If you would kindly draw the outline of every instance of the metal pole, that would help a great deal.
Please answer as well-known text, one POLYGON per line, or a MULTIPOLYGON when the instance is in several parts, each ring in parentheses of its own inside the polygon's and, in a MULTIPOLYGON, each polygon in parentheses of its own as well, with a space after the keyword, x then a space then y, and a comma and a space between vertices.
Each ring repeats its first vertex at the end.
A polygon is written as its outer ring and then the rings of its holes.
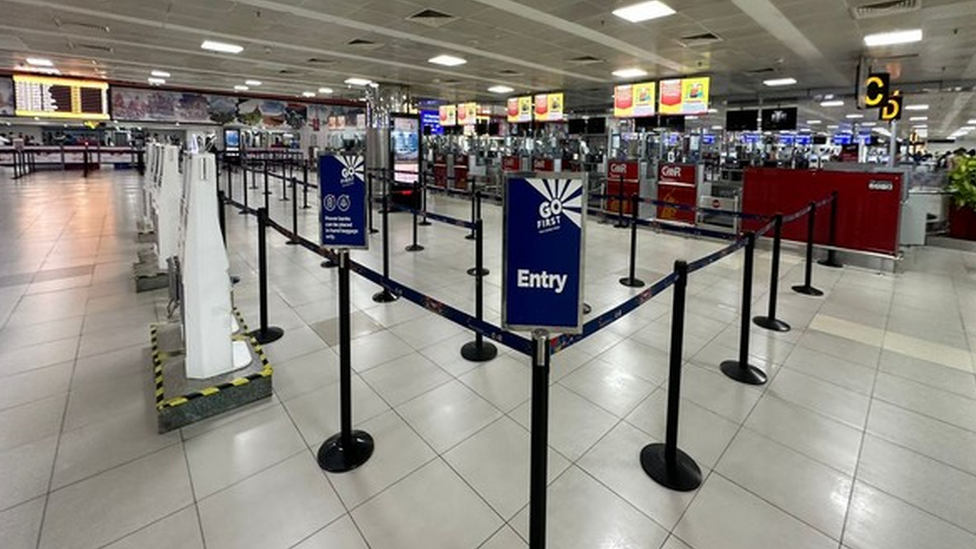
POLYGON ((533 331, 533 349, 530 462, 529 549, 546 549, 548 449, 549 391, 550 357, 549 334, 543 330, 533 331))
MULTIPOLYGON (((829 231, 829 243, 832 247, 836 245, 836 225, 838 218, 838 192, 833 190, 832 195, 829 231)), ((839 260, 837 250, 832 248, 828 250, 827 258, 819 262, 820 265, 832 268, 843 268, 843 264, 839 260)))
POLYGON ((408 252, 418 252, 424 250, 424 246, 418 244, 418 216, 416 210, 412 210, 412 244, 407 246, 405 249, 408 252))
POLYGON ((226 249, 227 240, 226 229, 225 202, 225 196, 223 190, 218 189, 217 193, 218 201, 218 220, 223 242, 226 249))
MULTIPOLYGON (((242 178, 243 176, 242 184, 243 198, 244 210, 240 211, 240 215, 248 215, 250 210, 249 205, 249 200, 250 190, 248 186, 247 181, 248 168, 246 164, 244 164, 242 170, 242 178)), ((252 173, 252 184, 256 178, 252 173)))
POLYGON ((638 223, 638 216, 639 196, 635 193, 632 197, 631 229, 630 248, 630 253, 629 276, 619 280, 622 285, 633 288, 637 288, 645 286, 645 282, 636 278, 637 231, 638 223))
POLYGON ((779 282, 783 217, 781 214, 777 214, 774 220, 774 233, 771 266, 768 313, 767 317, 757 317, 753 320, 756 325, 768 330, 780 332, 788 332, 792 329, 789 324, 777 318, 778 288, 779 282))
POLYGON ((621 175, 620 177, 618 191, 618 219, 615 228, 625 228, 626 224, 624 220, 624 177, 621 175))
MULTIPOLYGON (((389 280, 390 263, 389 252, 389 193, 387 189, 382 198, 383 208, 382 213, 383 221, 382 236, 383 274, 384 282, 389 280)), ((385 286, 382 291, 375 294, 372 298, 374 302, 381 303, 390 303, 399 299, 398 296, 393 295, 385 286)))
POLYGON ((424 166, 423 159, 421 156, 419 178, 421 191, 422 209, 424 212, 423 218, 420 223, 421 226, 428 226, 432 224, 427 218, 427 174, 424 166))
POLYGON ((303 163, 303 202, 302 209, 310 209, 308 202, 309 174, 308 165, 307 163, 303 163))
POLYGON ((476 191, 475 198, 475 215, 473 231, 475 235, 476 255, 476 266, 467 270, 467 274, 471 276, 487 276, 491 272, 481 264, 477 264, 477 255, 483 252, 483 227, 481 209, 481 201, 482 199, 480 191, 476 191), (477 230, 480 225, 482 228, 480 234, 477 230))
POLYGON ((700 469, 694 460, 678 448, 679 413, 683 352, 683 338, 685 318, 685 306, 688 276, 688 266, 685 261, 679 260, 674 263, 674 271, 677 279, 674 285, 671 330, 670 362, 666 430, 666 440, 664 444, 657 443, 646 446, 641 450, 640 459, 642 468, 653 480, 670 489, 684 492, 696 490, 700 485, 702 478, 700 469))
POLYGON ((747 243, 745 249, 745 255, 743 271, 743 287, 741 311, 739 356, 738 361, 726 361, 721 363, 721 369, 725 375, 734 380, 751 385, 764 385, 767 380, 766 374, 758 368, 749 364, 750 326, 753 285, 755 233, 746 233, 747 243))
POLYGON ((292 237, 287 242, 288 245, 295 245, 299 244, 298 223, 298 210, 297 187, 297 179, 293 177, 291 179, 293 201, 292 199, 292 237))
MULTIPOLYGON (((488 271, 484 268, 483 231, 483 220, 479 219, 474 223, 477 236, 475 260, 476 265, 474 269, 476 274, 475 313, 476 317, 479 321, 483 320, 484 283, 483 279, 488 271)), ((474 362, 485 362, 494 359, 498 352, 497 347, 491 343, 485 343, 481 332, 476 332, 475 341, 467 343, 461 347, 461 357, 474 362)))
MULTIPOLYGON (((471 222, 476 224, 476 220, 479 218, 477 210, 477 196, 476 185, 473 180, 470 185, 471 195, 471 222)), ((474 228, 472 228, 471 233, 465 236, 465 240, 475 240, 476 236, 474 228)))
POLYGON ((822 296, 824 292, 812 286, 812 274, 813 264, 814 240, 816 224, 816 203, 811 202, 809 207, 808 222, 808 235, 806 247, 805 270, 805 280, 803 285, 795 286, 792 289, 796 292, 805 295, 816 297, 822 296))
POLYGON ((351 327, 350 286, 350 272, 348 250, 339 250, 338 254, 339 276, 339 320, 340 360, 340 432, 327 440, 318 450, 317 459, 319 466, 326 471, 336 473, 348 472, 357 468, 368 461, 373 453, 374 447, 373 438, 365 431, 353 430, 352 407, 351 327))
POLYGON ((267 268, 267 245, 266 240, 268 212, 266 208, 258 209, 258 237, 259 283, 260 323, 260 328, 250 334, 259 344, 264 345, 278 340, 284 335, 284 331, 280 328, 268 325, 268 291, 267 268))
POLYGON ((269 190, 269 167, 267 159, 264 164, 264 193, 263 191, 264 199, 264 209, 267 210, 269 209, 269 195, 271 194, 269 190))
MULTIPOLYGON (((374 210, 373 206, 374 202, 374 176, 371 171, 367 176, 369 181, 368 188, 368 200, 369 206, 368 213, 369 233, 374 234, 379 232, 374 226, 374 210)), ((321 180, 319 184, 321 185, 321 180)))

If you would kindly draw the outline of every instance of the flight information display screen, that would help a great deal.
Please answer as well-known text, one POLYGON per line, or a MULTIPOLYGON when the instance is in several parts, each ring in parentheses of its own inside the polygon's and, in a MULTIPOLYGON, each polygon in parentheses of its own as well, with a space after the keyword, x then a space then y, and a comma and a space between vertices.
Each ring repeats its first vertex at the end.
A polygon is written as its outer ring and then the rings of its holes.
POLYGON ((108 84, 104 82, 29 75, 14 75, 15 115, 22 117, 38 117, 89 120, 106 120, 110 118, 108 108, 108 84))

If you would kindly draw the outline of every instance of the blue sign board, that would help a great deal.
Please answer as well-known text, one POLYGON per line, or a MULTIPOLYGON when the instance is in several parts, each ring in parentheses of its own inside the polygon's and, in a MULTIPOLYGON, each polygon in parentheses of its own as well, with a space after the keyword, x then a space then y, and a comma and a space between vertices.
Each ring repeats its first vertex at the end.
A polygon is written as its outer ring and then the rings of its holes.
POLYGON ((505 183, 503 269, 503 328, 519 330, 545 329, 561 333, 579 333, 582 328, 583 286, 583 252, 586 212, 586 179, 578 174, 551 174, 544 175, 512 175, 505 183))
POLYGON ((715 135, 711 134, 704 134, 702 137, 702 144, 707 145, 712 145, 714 144, 716 139, 715 135))
POLYGON ((354 154, 321 155, 319 164, 320 198, 320 237, 323 247, 339 249, 368 249, 367 202, 367 190, 364 174, 364 156, 354 154))
POLYGON ((431 111, 425 110, 421 112, 422 126, 431 128, 430 133, 432 135, 444 135, 444 130, 440 123, 439 111, 431 111))

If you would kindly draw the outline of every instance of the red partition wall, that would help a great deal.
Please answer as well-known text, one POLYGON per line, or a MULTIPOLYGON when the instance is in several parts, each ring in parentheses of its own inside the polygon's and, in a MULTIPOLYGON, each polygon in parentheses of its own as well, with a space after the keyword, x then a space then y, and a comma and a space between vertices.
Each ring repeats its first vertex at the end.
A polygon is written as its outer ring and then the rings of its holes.
MULTIPOLYGON (((834 246, 850 250, 878 253, 894 256, 898 253, 899 228, 903 179, 899 173, 874 173, 750 168, 745 171, 743 198, 743 211, 752 214, 773 215, 777 213, 788 215, 828 196, 834 191, 838 192, 836 230, 834 246)), ((816 244, 830 245, 831 206, 817 210, 816 244)), ((807 237, 807 220, 803 218, 784 226, 783 237, 788 240, 805 241, 807 237)), ((744 221, 743 230, 756 230, 761 223, 756 221, 744 221)))
POLYGON ((621 212, 621 205, 617 197, 621 196, 625 197, 622 206, 623 215, 631 215, 633 209, 630 197, 639 193, 640 185, 640 166, 639 162, 610 161, 606 194, 614 198, 605 199, 604 209, 615 214, 621 212))

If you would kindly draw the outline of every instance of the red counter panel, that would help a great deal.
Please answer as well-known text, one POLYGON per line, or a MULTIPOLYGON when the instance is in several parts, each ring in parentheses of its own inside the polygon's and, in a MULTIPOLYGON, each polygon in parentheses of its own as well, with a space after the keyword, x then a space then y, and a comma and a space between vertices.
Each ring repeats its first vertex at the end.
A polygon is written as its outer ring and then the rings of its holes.
MULTIPOLYGON (((897 256, 903 179, 900 173, 868 173, 813 170, 791 170, 760 168, 752 168, 745 171, 743 198, 743 211, 752 214, 774 215, 780 213, 787 215, 828 196, 834 191, 838 192, 836 230, 834 246, 845 249, 897 256)), ((814 240, 817 244, 830 245, 831 208, 828 206, 817 211, 817 226, 814 240)), ((805 241, 807 236, 807 222, 805 217, 784 226, 783 235, 787 240, 805 241)), ((745 221, 742 230, 756 230, 761 223, 754 221, 745 221)))

